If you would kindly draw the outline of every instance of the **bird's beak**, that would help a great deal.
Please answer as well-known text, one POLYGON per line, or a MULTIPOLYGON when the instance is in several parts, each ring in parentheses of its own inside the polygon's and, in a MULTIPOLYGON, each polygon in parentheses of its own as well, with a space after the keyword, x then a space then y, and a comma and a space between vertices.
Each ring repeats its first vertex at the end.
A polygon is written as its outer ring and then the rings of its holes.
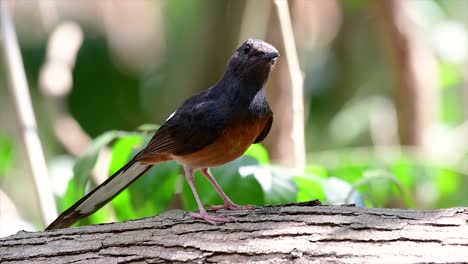
POLYGON ((264 59, 271 60, 276 58, 280 56, 280 55, 277 51, 273 51, 273 52, 266 53, 261 55, 261 58, 264 59))

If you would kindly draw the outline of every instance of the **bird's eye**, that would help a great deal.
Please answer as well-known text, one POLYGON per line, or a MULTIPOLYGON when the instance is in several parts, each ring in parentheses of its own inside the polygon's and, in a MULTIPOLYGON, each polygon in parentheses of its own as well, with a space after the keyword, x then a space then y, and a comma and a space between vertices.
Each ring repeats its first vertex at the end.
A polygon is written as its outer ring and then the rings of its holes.
POLYGON ((249 52, 251 48, 251 46, 249 45, 247 45, 245 46, 243 52, 244 50, 244 54, 250 53, 249 52))

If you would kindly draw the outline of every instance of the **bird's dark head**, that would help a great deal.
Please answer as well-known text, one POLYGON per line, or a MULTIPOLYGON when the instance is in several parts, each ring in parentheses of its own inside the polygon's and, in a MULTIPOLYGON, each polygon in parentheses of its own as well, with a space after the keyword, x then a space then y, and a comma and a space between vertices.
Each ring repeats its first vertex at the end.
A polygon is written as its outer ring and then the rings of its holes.
POLYGON ((249 81, 264 83, 267 79, 271 70, 275 64, 279 54, 276 48, 270 44, 258 39, 248 39, 238 48, 229 60, 226 74, 230 74, 237 78, 240 78, 249 81))

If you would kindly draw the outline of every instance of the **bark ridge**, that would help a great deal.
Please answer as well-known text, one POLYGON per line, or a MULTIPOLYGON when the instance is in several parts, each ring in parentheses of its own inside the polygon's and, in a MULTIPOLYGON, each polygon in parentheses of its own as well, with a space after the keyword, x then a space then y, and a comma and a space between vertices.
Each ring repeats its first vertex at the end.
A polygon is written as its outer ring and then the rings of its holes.
POLYGON ((0 262, 5 264, 20 263, 162 263, 172 262, 183 263, 333 263, 468 263, 468 207, 435 210, 374 209, 345 206, 312 206, 313 202, 307 203, 260 207, 249 211, 225 211, 219 212, 231 218, 232 222, 227 224, 214 226, 189 217, 187 212, 180 210, 169 211, 159 216, 121 223, 115 223, 57 230, 45 232, 21 232, 15 235, 0 239, 0 262))

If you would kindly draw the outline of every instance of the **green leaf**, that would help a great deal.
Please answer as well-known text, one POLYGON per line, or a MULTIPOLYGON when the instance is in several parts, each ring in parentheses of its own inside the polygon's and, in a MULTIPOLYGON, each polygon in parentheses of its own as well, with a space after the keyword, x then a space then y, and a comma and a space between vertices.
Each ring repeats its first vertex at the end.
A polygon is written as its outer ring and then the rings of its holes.
POLYGON ((410 189, 414 187, 415 183, 413 174, 416 172, 413 169, 414 165, 412 163, 408 158, 404 157, 401 157, 393 163, 391 167, 391 171, 393 175, 397 178, 402 185, 410 189))
POLYGON ((324 178, 328 177, 328 173, 326 168, 320 165, 316 165, 312 164, 311 165, 307 165, 307 166, 305 169, 305 173, 309 175, 313 175, 317 177, 324 178))
POLYGON ((331 204, 339 204, 352 203, 357 205, 355 206, 363 206, 364 204, 361 195, 359 191, 355 190, 351 184, 339 178, 335 177, 330 177, 321 183, 323 190, 327 198, 327 201, 331 204))
POLYGON ((115 215, 119 221, 123 221, 137 218, 137 215, 133 208, 131 198, 132 198, 128 188, 127 188, 117 195, 111 202, 111 204, 114 209, 115 215))
POLYGON ((326 200, 325 194, 322 188, 322 184, 323 184, 327 177, 327 172, 325 168, 321 166, 315 165, 311 165, 306 167, 303 174, 293 178, 298 190, 296 198, 296 202, 303 202, 318 199, 322 201, 326 200))
POLYGON ((84 196, 86 186, 91 172, 97 160, 98 154, 101 148, 107 145, 119 135, 119 131, 109 131, 101 135, 92 141, 91 145, 87 149, 84 155, 78 159, 73 169, 74 174, 72 180, 68 183, 67 189, 63 198, 62 199, 60 207, 63 211, 66 209, 77 201, 84 196))
MULTIPOLYGON (((112 206, 113 205, 116 216, 120 221, 150 216, 163 212, 167 207, 174 194, 176 179, 179 174, 180 168, 175 162, 167 162, 155 166, 148 171, 130 186, 111 201, 112 206)), ((124 137, 117 141, 113 146, 110 172, 113 173, 118 170, 128 162, 139 150, 136 146, 141 146, 143 142, 149 141, 150 136, 144 137, 140 134, 132 134, 124 137)))
POLYGON ((264 146, 260 144, 252 144, 247 150, 244 154, 244 155, 249 156, 256 158, 259 162, 261 164, 268 164, 269 162, 269 157, 268 152, 264 146))
POLYGON ((143 135, 134 134, 132 135, 128 135, 121 138, 114 143, 112 147, 112 156, 109 168, 109 175, 113 174, 121 168, 129 161, 129 157, 133 150, 134 150, 138 147, 141 147, 141 143, 143 142, 143 135))
POLYGON ((372 199, 374 199, 374 203, 381 207, 385 205, 391 198, 396 197, 401 197, 409 208, 415 208, 415 202, 408 189, 401 183, 397 177, 391 173, 385 170, 375 169, 373 170, 369 170, 364 173, 362 179, 354 183, 354 188, 359 188, 362 192, 361 186, 368 185, 367 193, 365 194, 372 196, 372 199), (396 187, 399 193, 395 193, 391 188, 396 187))
MULTIPOLYGON (((156 215, 166 210, 176 190, 176 180, 180 173, 180 166, 176 163, 171 161, 155 165, 149 170, 125 190, 114 199, 112 203, 114 207, 122 212, 116 211, 119 220, 124 220, 156 215)), ((120 145, 115 150, 115 166, 112 167, 113 170, 118 170, 139 151, 133 144, 144 146, 150 141, 153 135, 145 135, 144 137, 140 136, 126 137, 124 142, 116 142, 120 145)))
POLYGON ((450 195, 457 192, 458 188, 463 185, 462 184, 461 175, 452 170, 444 168, 439 168, 441 169, 435 169, 435 182, 438 187, 439 190, 441 195, 446 196, 450 195))
MULTIPOLYGON (((130 159, 130 155, 135 148, 140 145, 143 140, 143 136, 136 134, 130 134, 132 135, 127 135, 121 138, 113 145, 112 150, 112 157, 109 168, 109 175, 112 175, 125 165, 130 159)), ((123 191, 112 200, 111 203, 114 209, 115 214, 118 220, 122 221, 136 218, 137 216, 133 209, 131 201, 131 196, 127 188, 126 190, 123 191)))
POLYGON ((12 165, 13 145, 10 139, 1 135, 0 136, 0 177, 6 174, 11 166, 12 165))
POLYGON ((181 166, 173 161, 169 161, 154 166, 133 184, 128 189, 131 195, 132 206, 138 218, 159 214, 165 211, 172 200, 176 191, 177 180, 181 173, 181 166))
POLYGON ((442 63, 442 62, 438 64, 439 68, 439 73, 440 87, 443 89, 448 89, 454 87, 459 84, 463 83, 463 77, 456 65, 447 63, 442 63))
POLYGON ((64 211, 65 210, 72 205, 82 197, 77 194, 76 181, 76 179, 72 178, 68 183, 67 188, 65 191, 64 196, 59 201, 59 205, 60 211, 64 211))
POLYGON ((364 172, 368 169, 368 165, 366 164, 361 164, 357 165, 355 164, 351 161, 347 162, 342 162, 339 167, 330 170, 329 174, 331 175, 335 175, 335 176, 344 180, 351 183, 358 181, 362 176, 364 172))
POLYGON ((76 185, 75 187, 84 191, 84 188, 89 178, 91 172, 95 165, 100 149, 107 145, 119 135, 119 131, 108 131, 94 139, 91 144, 88 148, 83 156, 78 159, 73 169, 74 175, 73 177, 76 181, 76 185))
POLYGON ((260 184, 263 190, 266 204, 277 204, 294 202, 296 200, 297 188, 293 180, 293 178, 297 172, 296 170, 276 166, 262 165, 252 165, 248 166, 244 166, 239 169, 241 175, 245 176, 248 175, 253 175, 260 184))

